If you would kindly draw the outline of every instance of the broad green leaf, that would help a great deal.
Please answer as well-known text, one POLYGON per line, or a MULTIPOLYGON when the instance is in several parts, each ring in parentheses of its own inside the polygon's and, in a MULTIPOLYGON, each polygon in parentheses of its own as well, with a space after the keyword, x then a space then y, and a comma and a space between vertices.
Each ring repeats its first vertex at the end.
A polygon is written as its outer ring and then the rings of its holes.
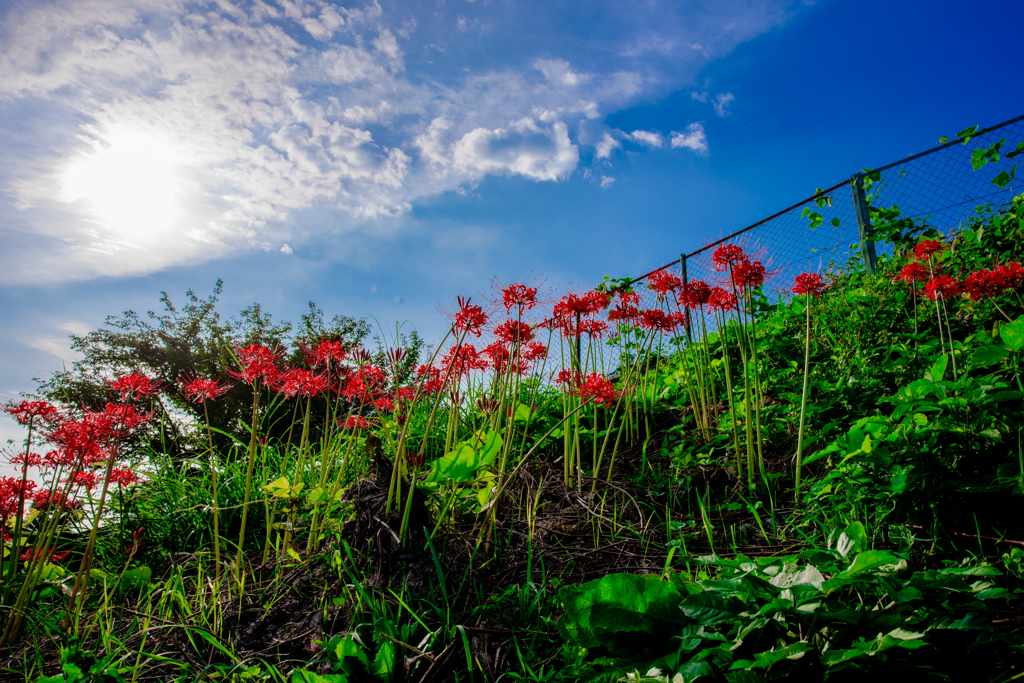
POLYGON ((454 450, 431 463, 432 470, 427 478, 427 482, 437 482, 452 481, 463 483, 474 479, 478 469, 490 463, 501 450, 503 442, 499 434, 493 431, 479 432, 468 442, 461 444, 454 450), (476 444, 476 448, 470 444, 476 444))
POLYGON ((988 344, 978 348, 973 354, 971 362, 971 366, 975 368, 986 368, 998 363, 1006 357, 1009 352, 1009 348, 1003 344, 988 344))
POLYGON ((868 537, 864 524, 858 521, 851 524, 840 534, 836 544, 836 550, 841 556, 845 558, 852 553, 860 553, 866 550, 868 546, 868 537))
POLYGON ((1012 351, 1018 351, 1024 347, 1024 316, 1022 316, 1005 326, 999 328, 999 333, 1000 337, 1012 351))
POLYGON ((887 551, 873 550, 867 550, 858 553, 853 562, 847 570, 838 574, 836 578, 848 578, 860 573, 889 566, 896 566, 906 562, 901 558, 887 551))
POLYGON ((680 610, 688 617, 705 626, 711 626, 726 621, 734 619, 744 608, 743 604, 733 599, 727 598, 711 591, 685 597, 680 604, 680 610))
POLYGON ((129 570, 125 571, 123 578, 125 588, 138 589, 152 581, 152 570, 147 566, 142 565, 129 570))
POLYGON ((343 674, 336 673, 336 674, 321 675, 303 670, 294 670, 292 676, 291 683, 348 683, 348 677, 343 674))
POLYGON ((1010 171, 1002 170, 991 182, 1001 188, 1005 188, 1015 177, 1016 164, 1014 164, 1010 171))
POLYGON ((786 563, 782 564, 782 570, 768 581, 773 585, 783 589, 795 586, 810 586, 820 591, 825 578, 818 569, 810 564, 800 568, 794 563, 786 563))
POLYGON ((558 597, 565 608, 565 613, 559 623, 559 629, 563 636, 586 648, 602 646, 619 655, 633 655, 668 645, 668 638, 677 630, 672 626, 684 623, 687 618, 679 609, 681 596, 677 588, 667 581, 629 574, 612 574, 578 586, 569 586, 559 591, 558 597))
POLYGON ((379 647, 374 663, 373 669, 376 674, 386 681, 391 681, 396 670, 396 653, 395 644, 389 640, 385 640, 379 647))
POLYGON ((931 367, 929 371, 925 373, 925 379, 928 379, 934 382, 942 382, 947 366, 949 358, 948 354, 943 354, 931 367))

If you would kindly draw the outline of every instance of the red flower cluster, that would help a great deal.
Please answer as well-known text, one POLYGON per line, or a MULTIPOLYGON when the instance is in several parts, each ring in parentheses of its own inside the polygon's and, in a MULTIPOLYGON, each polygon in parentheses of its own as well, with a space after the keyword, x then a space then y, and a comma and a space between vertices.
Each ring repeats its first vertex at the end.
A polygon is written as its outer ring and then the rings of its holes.
POLYGON ((795 283, 792 290, 794 294, 803 294, 816 297, 820 295, 825 289, 827 285, 819 274, 813 273, 802 273, 795 278, 795 283))
POLYGON ((741 261, 746 260, 746 257, 741 247, 737 245, 722 245, 712 253, 712 260, 716 265, 716 270, 720 272, 741 261))
POLYGON ((669 314, 659 309, 643 310, 640 322, 641 326, 647 329, 672 332, 677 328, 677 326, 686 324, 686 317, 680 313, 669 314))
POLYGON ((947 300, 955 296, 963 291, 962 283, 947 275, 939 275, 925 282, 924 295, 929 299, 933 300, 940 298, 947 300))
POLYGON ((751 261, 744 259, 734 263, 732 273, 733 283, 738 287, 742 289, 753 289, 763 285, 766 273, 765 267, 758 261, 751 261))
POLYGON ((486 324, 488 317, 480 306, 470 304, 470 299, 459 296, 457 299, 459 304, 459 311, 455 313, 453 326, 457 330, 463 330, 469 333, 475 334, 477 337, 481 336, 483 327, 486 324))
POLYGON ((480 354, 472 344, 462 344, 458 347, 454 347, 442 358, 441 365, 454 380, 462 376, 467 375, 473 370, 484 370, 488 368, 488 362, 480 354))
POLYGON ((922 282, 928 279, 930 275, 929 269, 918 262, 908 262, 901 270, 897 279, 909 284, 914 284, 918 282, 922 282))
POLYGON ((526 323, 516 320, 510 319, 498 326, 495 330, 495 334, 501 342, 509 345, 524 344, 532 339, 533 335, 531 327, 526 323))
POLYGON ((262 379, 269 384, 277 377, 279 371, 276 364, 282 354, 264 345, 251 345, 235 351, 242 368, 239 372, 229 370, 230 374, 246 384, 254 385, 258 380, 262 379))
POLYGON ((648 279, 648 288, 656 292, 659 299, 663 299, 667 294, 677 292, 682 286, 682 281, 678 276, 671 274, 664 270, 659 270, 652 273, 648 279))
POLYGON ((615 390, 614 385, 611 381, 597 373, 591 373, 586 378, 572 393, 578 395, 584 403, 592 401, 597 405, 602 405, 609 408, 625 394, 615 390))
POLYGON ((715 287, 710 292, 708 299, 708 305, 713 310, 726 312, 738 309, 738 303, 735 295, 720 287, 715 287))
POLYGON ((24 400, 17 404, 11 403, 4 407, 4 411, 10 414, 21 424, 27 424, 30 420, 39 419, 45 422, 53 422, 59 420, 61 416, 59 409, 44 401, 32 401, 24 400))
POLYGON ((521 314, 524 310, 530 310, 535 306, 536 302, 537 288, 532 288, 518 283, 510 285, 502 290, 503 298, 503 302, 506 309, 506 313, 509 314, 512 307, 516 307, 521 314))
POLYGON ((701 280, 696 280, 685 283, 679 297, 679 303, 683 306, 689 309, 699 308, 708 303, 711 295, 711 289, 707 283, 701 280))
POLYGON ((109 382, 109 386, 121 395, 122 400, 127 400, 130 398, 137 400, 151 396, 159 392, 160 389, 158 385, 147 377, 136 372, 132 372, 109 382))
POLYGON ((293 368, 280 373, 273 381, 272 388, 277 392, 289 397, 300 395, 307 398, 315 396, 327 390, 329 386, 329 379, 323 375, 318 375, 309 370, 293 368))
POLYGON ((963 288, 969 295, 972 300, 987 299, 992 298, 1008 290, 1020 288, 1024 282, 1024 268, 1018 262, 1011 262, 991 270, 981 270, 970 274, 963 283, 963 288))
POLYGON ((915 246, 914 252, 917 260, 927 260, 932 256, 945 250, 946 245, 936 240, 923 240, 915 246))
POLYGON ((319 343, 312 352, 307 355, 307 359, 310 365, 317 366, 336 366, 347 358, 343 343, 339 341, 332 341, 324 340, 319 343))
POLYGON ((220 385, 218 380, 200 377, 190 377, 184 374, 180 380, 187 399, 195 402, 201 404, 206 400, 212 400, 217 398, 227 392, 232 386, 228 384, 220 385))

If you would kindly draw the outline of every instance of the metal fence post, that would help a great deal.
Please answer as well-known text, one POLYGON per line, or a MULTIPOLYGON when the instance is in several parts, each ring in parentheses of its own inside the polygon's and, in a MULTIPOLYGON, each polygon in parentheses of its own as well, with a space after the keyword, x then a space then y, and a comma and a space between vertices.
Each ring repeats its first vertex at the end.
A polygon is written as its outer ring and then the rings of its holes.
POLYGON ((874 273, 877 268, 877 260, 873 235, 873 228, 870 217, 863 181, 864 177, 863 173, 852 174, 850 182, 854 198, 854 206, 856 214, 864 259, 869 273, 874 273))
MULTIPOLYGON (((684 289, 688 282, 687 256, 684 252, 680 254, 681 274, 682 282, 684 289)), ((688 333, 690 328, 691 321, 689 308, 688 305, 685 309, 686 328, 688 333)))

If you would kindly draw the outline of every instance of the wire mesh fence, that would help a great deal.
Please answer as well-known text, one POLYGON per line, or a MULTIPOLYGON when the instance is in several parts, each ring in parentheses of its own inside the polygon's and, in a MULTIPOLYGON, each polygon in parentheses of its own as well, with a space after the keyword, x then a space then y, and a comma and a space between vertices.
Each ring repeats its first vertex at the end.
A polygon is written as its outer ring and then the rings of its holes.
MULTIPOLYGON (((1021 191, 1021 182, 1015 178, 1017 155, 1024 154, 1024 115, 988 128, 963 130, 955 140, 871 171, 862 171, 779 212, 672 261, 658 269, 632 279, 633 290, 640 296, 640 309, 665 306, 646 285, 650 276, 659 270, 668 271, 685 281, 702 280, 713 286, 729 286, 728 273, 717 270, 711 256, 721 244, 735 244, 766 266, 765 292, 771 297, 787 294, 797 274, 804 272, 823 272, 854 259, 863 259, 869 268, 874 268, 876 256, 888 251, 887 245, 873 240, 870 208, 899 208, 902 217, 918 220, 947 234, 967 223, 980 205, 1000 206, 1021 191)), ((613 368, 617 365, 617 345, 607 344, 604 367, 613 368)))

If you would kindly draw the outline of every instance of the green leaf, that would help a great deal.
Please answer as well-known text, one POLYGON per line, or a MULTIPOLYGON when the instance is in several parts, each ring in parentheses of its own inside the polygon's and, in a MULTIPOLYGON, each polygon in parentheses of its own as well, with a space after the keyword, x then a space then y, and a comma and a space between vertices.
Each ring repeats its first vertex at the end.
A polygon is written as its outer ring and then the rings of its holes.
POLYGON ((944 354, 931 366, 930 370, 925 373, 925 378, 933 381, 934 382, 942 382, 948 364, 949 358, 948 354, 944 354))
POLYGON ((853 553, 859 553, 865 551, 868 546, 868 537, 864 524, 858 521, 851 524, 840 534, 836 544, 836 551, 844 558, 853 553))
POLYGON ((603 646, 615 654, 629 656, 668 647, 669 639, 675 630, 672 626, 684 623, 687 618, 679 608, 681 596, 677 588, 667 581, 629 574, 612 574, 578 586, 570 586, 559 590, 558 597, 565 608, 565 613, 559 622, 559 632, 566 638, 585 648, 603 646))
POLYGON ((1015 177, 1016 164, 1014 164, 1010 171, 1002 170, 991 182, 1001 188, 1005 188, 1015 177))
POLYGON ((427 478, 427 482, 437 482, 452 481, 462 483, 472 480, 479 468, 490 463, 501 450, 503 442, 498 432, 493 431, 481 432, 476 434, 471 440, 460 445, 454 450, 431 463, 432 470, 427 478))
POLYGON ((867 550, 857 554, 853 562, 848 569, 835 576, 840 579, 848 578, 860 573, 888 566, 896 566, 906 562, 901 558, 887 551, 873 550, 867 550))
POLYGON ((374 672, 386 681, 391 681, 396 669, 396 651, 395 644, 389 640, 385 640, 380 646, 374 661, 374 672))
POLYGON ((142 565, 129 570, 125 571, 123 577, 123 583, 119 584, 119 588, 138 589, 151 582, 152 578, 152 570, 147 566, 142 565))
POLYGON ((999 333, 1000 337, 1012 351, 1018 351, 1024 347, 1024 316, 1021 316, 1011 323, 999 328, 999 333))
POLYGON ((1009 348, 1003 344, 988 344, 978 348, 974 353, 971 360, 971 366, 975 368, 985 368, 996 364, 1003 360, 1009 353, 1009 348))

